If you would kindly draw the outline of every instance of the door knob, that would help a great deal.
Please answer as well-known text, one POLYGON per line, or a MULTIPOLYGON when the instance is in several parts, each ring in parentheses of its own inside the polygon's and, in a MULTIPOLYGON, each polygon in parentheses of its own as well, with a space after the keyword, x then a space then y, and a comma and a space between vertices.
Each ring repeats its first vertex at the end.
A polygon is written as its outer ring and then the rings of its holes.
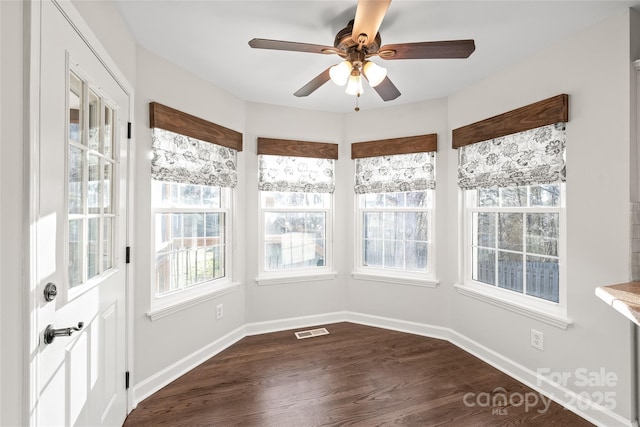
POLYGON ((66 328, 55 329, 52 324, 49 324, 45 330, 44 335, 44 340, 45 344, 50 344, 54 341, 55 337, 62 336, 71 336, 74 331, 79 331, 83 328, 84 324, 83 322, 79 322, 77 326, 70 327, 66 328))

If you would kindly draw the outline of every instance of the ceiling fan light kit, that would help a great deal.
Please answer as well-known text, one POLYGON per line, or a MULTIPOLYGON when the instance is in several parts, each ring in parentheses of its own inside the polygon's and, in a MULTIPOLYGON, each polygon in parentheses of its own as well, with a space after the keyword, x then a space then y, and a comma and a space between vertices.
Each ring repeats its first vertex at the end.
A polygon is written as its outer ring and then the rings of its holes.
POLYGON ((346 85, 351 73, 353 66, 350 62, 345 60, 336 65, 332 66, 329 71, 332 82, 338 86, 342 86, 346 85))
POLYGON ((360 96, 364 91, 363 87, 362 78, 359 73, 352 73, 348 80, 347 86, 345 92, 345 93, 349 95, 360 96))
POLYGON ((248 44, 253 48, 327 54, 336 54, 343 58, 342 62, 328 68, 293 94, 299 97, 308 96, 329 80, 340 86, 347 85, 345 92, 350 95, 360 96, 363 92, 362 77, 366 78, 370 84, 384 101, 390 101, 400 96, 400 92, 388 77, 386 69, 368 59, 374 55, 384 60, 413 59, 441 59, 468 58, 475 49, 475 43, 472 39, 462 40, 393 44, 381 46, 381 38, 378 30, 392 0, 358 0, 355 17, 346 27, 338 32, 335 38, 333 47, 304 43, 253 38, 248 44))

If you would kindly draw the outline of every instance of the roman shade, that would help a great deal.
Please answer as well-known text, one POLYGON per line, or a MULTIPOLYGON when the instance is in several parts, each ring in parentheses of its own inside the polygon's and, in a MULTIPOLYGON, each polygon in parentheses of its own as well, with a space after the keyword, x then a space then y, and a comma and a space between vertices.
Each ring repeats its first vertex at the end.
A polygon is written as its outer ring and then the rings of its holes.
POLYGON ((234 188, 237 183, 237 152, 233 149, 180 134, 160 128, 153 128, 152 133, 152 148, 153 158, 151 162, 152 177, 154 180, 234 188))
POLYGON ((334 163, 338 156, 338 144, 302 141, 262 138, 258 138, 257 150, 259 165, 259 180, 258 187, 260 191, 296 192, 317 193, 333 193, 335 188, 334 163))
POLYGON ((394 192, 421 191, 435 188, 435 152, 437 148, 437 134, 432 134, 414 136, 354 143, 352 145, 352 157, 355 161, 356 173, 356 180, 354 189, 356 194, 394 192))
POLYGON ((459 148, 458 186, 465 190, 482 188, 520 186, 566 181, 565 152, 566 138, 565 123, 561 122, 463 146, 459 148))
POLYGON ((356 181, 354 189, 356 194, 373 193, 417 191, 435 189, 435 157, 434 152, 421 152, 416 153, 360 158, 356 159, 356 181))

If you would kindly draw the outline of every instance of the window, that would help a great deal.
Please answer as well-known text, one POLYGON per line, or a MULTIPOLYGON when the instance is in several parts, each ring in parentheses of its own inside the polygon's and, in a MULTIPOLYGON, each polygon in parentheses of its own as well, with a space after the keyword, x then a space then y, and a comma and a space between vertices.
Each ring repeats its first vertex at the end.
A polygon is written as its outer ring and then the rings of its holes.
POLYGON ((230 189, 222 187, 154 181, 152 185, 153 212, 155 228, 155 256, 156 292, 158 296, 225 277, 227 272, 226 261, 228 228, 227 220, 230 216, 230 189))
POLYGON ((332 239, 333 193, 335 186, 334 161, 337 157, 337 144, 331 144, 258 138, 259 169, 260 223, 259 276, 256 280, 260 284, 274 284, 292 281, 329 279, 336 276, 332 271, 332 239), (282 152, 293 155, 282 155, 282 152))
POLYGON ((353 277, 416 285, 435 286, 436 282, 434 268, 433 210, 434 204, 436 135, 423 135, 409 138, 352 144, 352 156, 356 158, 356 183, 355 187, 357 216, 356 235, 356 265, 353 277), (416 152, 411 153, 401 152, 411 145, 416 152), (370 156, 380 150, 389 155, 370 156))
POLYGON ((470 224, 470 234, 468 244, 470 248, 470 276, 471 280, 521 294, 557 303, 560 295, 560 266, 561 218, 564 195, 564 184, 556 183, 531 186, 470 190, 466 190, 466 201, 470 224))
POLYGON ((330 260, 328 256, 327 234, 331 227, 331 193, 272 192, 262 191, 261 196, 261 204, 263 227, 263 258, 262 262, 264 272, 270 272, 307 269, 326 269, 330 260))
POLYGON ((409 273, 421 273, 417 277, 432 273, 430 258, 432 233, 431 229, 432 195, 432 189, 412 192, 378 193, 358 194, 359 243, 359 265, 360 269, 379 270, 387 270, 394 273, 404 272, 409 273))
POLYGON ((564 241, 565 159, 565 124, 559 123, 461 147, 459 154, 459 185, 464 192, 465 220, 464 243, 465 283, 490 291, 494 295, 534 309, 558 314, 556 307, 565 307, 563 289, 564 241))
POLYGON ((153 289, 154 301, 161 306, 166 303, 166 298, 173 296, 169 301, 181 300, 230 283, 231 249, 231 211, 233 191, 237 181, 236 162, 236 150, 158 128, 153 128, 152 191, 152 218, 154 245, 154 260, 155 282, 153 289))
POLYGON ((69 110, 68 147, 67 165, 68 171, 67 186, 68 204, 68 283, 71 288, 80 286, 108 271, 115 266, 114 253, 114 234, 116 217, 113 203, 117 200, 114 176, 117 172, 118 164, 115 157, 116 135, 113 128, 116 121, 116 111, 112 105, 75 73, 71 71, 69 80, 68 105, 69 110))

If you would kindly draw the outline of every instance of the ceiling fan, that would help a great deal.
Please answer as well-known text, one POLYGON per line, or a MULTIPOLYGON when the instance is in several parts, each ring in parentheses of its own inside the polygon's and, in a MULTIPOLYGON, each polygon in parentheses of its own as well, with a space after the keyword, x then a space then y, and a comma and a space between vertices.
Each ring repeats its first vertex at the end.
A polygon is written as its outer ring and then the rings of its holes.
POLYGON ((313 44, 254 38, 248 44, 253 48, 327 54, 336 54, 345 60, 325 70, 293 94, 299 97, 308 96, 329 80, 341 86, 346 85, 346 93, 360 97, 363 92, 362 78, 364 77, 384 101, 390 101, 400 96, 400 92, 386 74, 386 69, 369 60, 373 55, 385 60, 412 59, 435 59, 468 58, 475 49, 474 39, 460 40, 391 44, 381 46, 381 38, 378 30, 392 0, 358 0, 355 17, 346 27, 336 34, 333 47, 313 44))

